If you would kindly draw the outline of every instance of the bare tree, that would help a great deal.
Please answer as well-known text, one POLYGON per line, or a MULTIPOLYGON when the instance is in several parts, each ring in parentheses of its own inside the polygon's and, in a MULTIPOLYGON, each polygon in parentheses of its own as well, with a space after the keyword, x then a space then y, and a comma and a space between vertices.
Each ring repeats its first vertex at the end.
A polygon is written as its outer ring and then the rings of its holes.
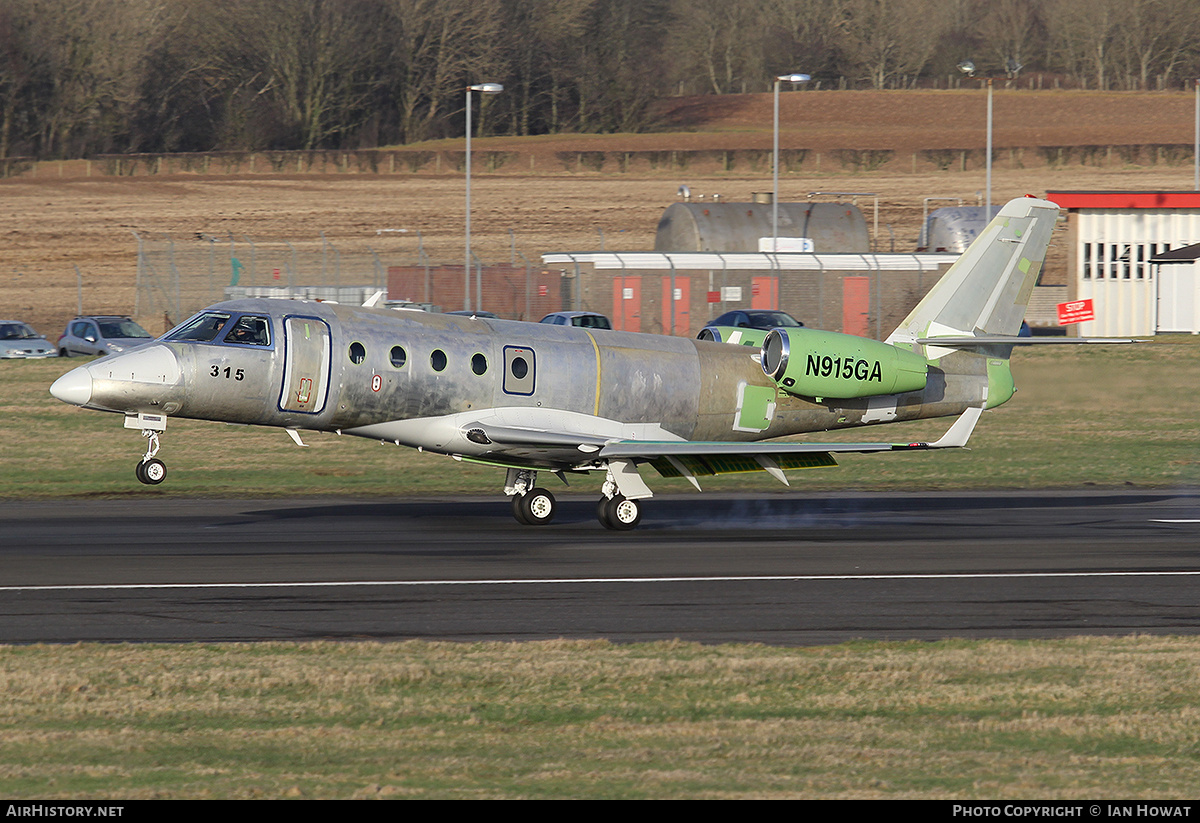
POLYGON ((993 73, 1006 70, 1009 61, 1018 66, 1031 65, 1040 53, 1044 39, 1044 25, 1041 17, 1039 0, 992 0, 977 5, 978 14, 976 30, 988 68, 993 73))
POLYGON ((390 93, 399 109, 399 136, 405 143, 428 138, 446 115, 461 110, 462 91, 468 83, 482 82, 503 67, 498 46, 499 12, 497 0, 388 0, 395 36, 388 53, 390 93))
POLYGON ((796 2, 792 0, 765 0, 763 7, 764 27, 769 37, 764 49, 765 68, 764 87, 770 86, 772 76, 797 71, 810 74, 815 78, 824 75, 836 77, 840 72, 837 66, 841 46, 842 0, 813 0, 809 2, 796 2))
POLYGON ((599 0, 561 0, 549 4, 541 0, 501 0, 502 28, 510 86, 502 101, 511 113, 512 129, 517 134, 528 134, 538 131, 558 131, 562 124, 562 108, 569 98, 568 92, 576 65, 576 45, 585 32, 591 7, 599 0))
POLYGON ((39 149, 41 154, 63 156, 113 148, 126 130, 130 112, 136 103, 145 57, 162 24, 164 0, 41 0, 28 8, 26 53, 28 62, 40 76, 39 149))
POLYGON ((869 81, 873 88, 882 89, 902 78, 913 80, 922 72, 931 57, 945 23, 944 8, 935 0, 843 0, 841 26, 848 69, 856 76, 869 81))
POLYGON ((673 18, 679 22, 672 27, 670 49, 675 58, 677 72, 682 77, 704 76, 708 88, 715 94, 742 92, 761 86, 765 76, 763 39, 765 34, 763 0, 673 0, 673 18))
POLYGON ((1200 7, 1192 0, 1128 0, 1117 9, 1118 16, 1114 47, 1127 79, 1126 83, 1130 88, 1150 89, 1152 76, 1156 77, 1160 87, 1165 84, 1200 34, 1200 7))
POLYGON ((1047 29, 1052 33, 1052 60, 1076 77, 1085 88, 1092 77, 1097 89, 1103 90, 1109 87, 1113 59, 1112 45, 1116 36, 1121 7, 1127 0, 1092 0, 1085 2, 1078 0, 1048 0, 1046 8, 1047 29))

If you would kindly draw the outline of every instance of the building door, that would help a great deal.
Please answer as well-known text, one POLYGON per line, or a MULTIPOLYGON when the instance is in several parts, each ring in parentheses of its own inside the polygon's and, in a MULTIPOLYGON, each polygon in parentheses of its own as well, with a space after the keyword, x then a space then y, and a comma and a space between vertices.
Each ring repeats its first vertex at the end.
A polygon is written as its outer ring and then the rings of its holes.
POLYGON ((752 279, 751 293, 751 308, 762 310, 775 310, 779 308, 779 284, 777 275, 770 275, 766 276, 757 276, 752 279))
POLYGON ((870 308, 870 278, 848 276, 843 279, 843 316, 842 329, 843 333, 864 337, 870 336, 869 312, 870 308))
POLYGON ((612 321, 615 329, 624 331, 637 332, 641 330, 640 323, 641 293, 640 295, 641 277, 637 276, 614 276, 613 281, 613 312, 612 321))
POLYGON ((672 292, 672 278, 662 278, 662 313, 663 333, 678 336, 691 336, 690 319, 690 276, 684 275, 677 275, 673 278, 674 286, 672 292), (674 324, 672 327, 672 309, 674 324))

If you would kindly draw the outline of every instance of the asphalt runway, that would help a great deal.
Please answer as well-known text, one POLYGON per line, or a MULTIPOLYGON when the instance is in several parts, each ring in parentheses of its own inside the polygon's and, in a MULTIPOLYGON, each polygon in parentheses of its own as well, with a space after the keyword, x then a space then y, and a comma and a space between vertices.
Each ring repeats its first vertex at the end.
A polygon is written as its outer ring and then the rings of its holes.
POLYGON ((0 642, 151 641, 157 642, 345 639, 511 640, 603 637, 616 641, 683 640, 808 645, 858 639, 1019 638, 1098 634, 1193 634, 1200 630, 1200 492, 1187 491, 859 494, 736 496, 712 494, 656 498, 647 502, 642 526, 634 532, 610 533, 596 523, 593 498, 562 498, 555 523, 544 527, 519 526, 504 499, 374 500, 207 500, 134 497, 116 500, 0 501, 0 642))

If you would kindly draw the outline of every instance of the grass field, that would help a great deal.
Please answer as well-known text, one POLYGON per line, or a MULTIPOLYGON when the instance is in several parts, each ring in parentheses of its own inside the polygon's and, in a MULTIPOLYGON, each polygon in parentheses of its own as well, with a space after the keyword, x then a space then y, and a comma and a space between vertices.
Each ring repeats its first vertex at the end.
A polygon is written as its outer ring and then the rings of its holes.
POLYGON ((806 649, 666 643, 618 646, 599 641, 514 644, 291 644, 0 648, 0 793, 11 800, 178 798, 896 798, 1014 799, 1193 798, 1200 794, 1200 639, 1132 637, 1029 642, 868 643, 806 649))

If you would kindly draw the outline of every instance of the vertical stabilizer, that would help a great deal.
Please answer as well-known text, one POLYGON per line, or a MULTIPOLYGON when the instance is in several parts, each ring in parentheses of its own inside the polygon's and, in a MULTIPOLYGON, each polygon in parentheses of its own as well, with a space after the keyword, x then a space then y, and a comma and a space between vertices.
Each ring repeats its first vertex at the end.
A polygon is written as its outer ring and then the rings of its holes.
POLYGON ((1053 202, 1027 197, 1009 201, 970 246, 887 340, 894 344, 913 344, 918 337, 995 335, 1017 335, 1034 285, 1040 272, 1059 211, 1053 202))

